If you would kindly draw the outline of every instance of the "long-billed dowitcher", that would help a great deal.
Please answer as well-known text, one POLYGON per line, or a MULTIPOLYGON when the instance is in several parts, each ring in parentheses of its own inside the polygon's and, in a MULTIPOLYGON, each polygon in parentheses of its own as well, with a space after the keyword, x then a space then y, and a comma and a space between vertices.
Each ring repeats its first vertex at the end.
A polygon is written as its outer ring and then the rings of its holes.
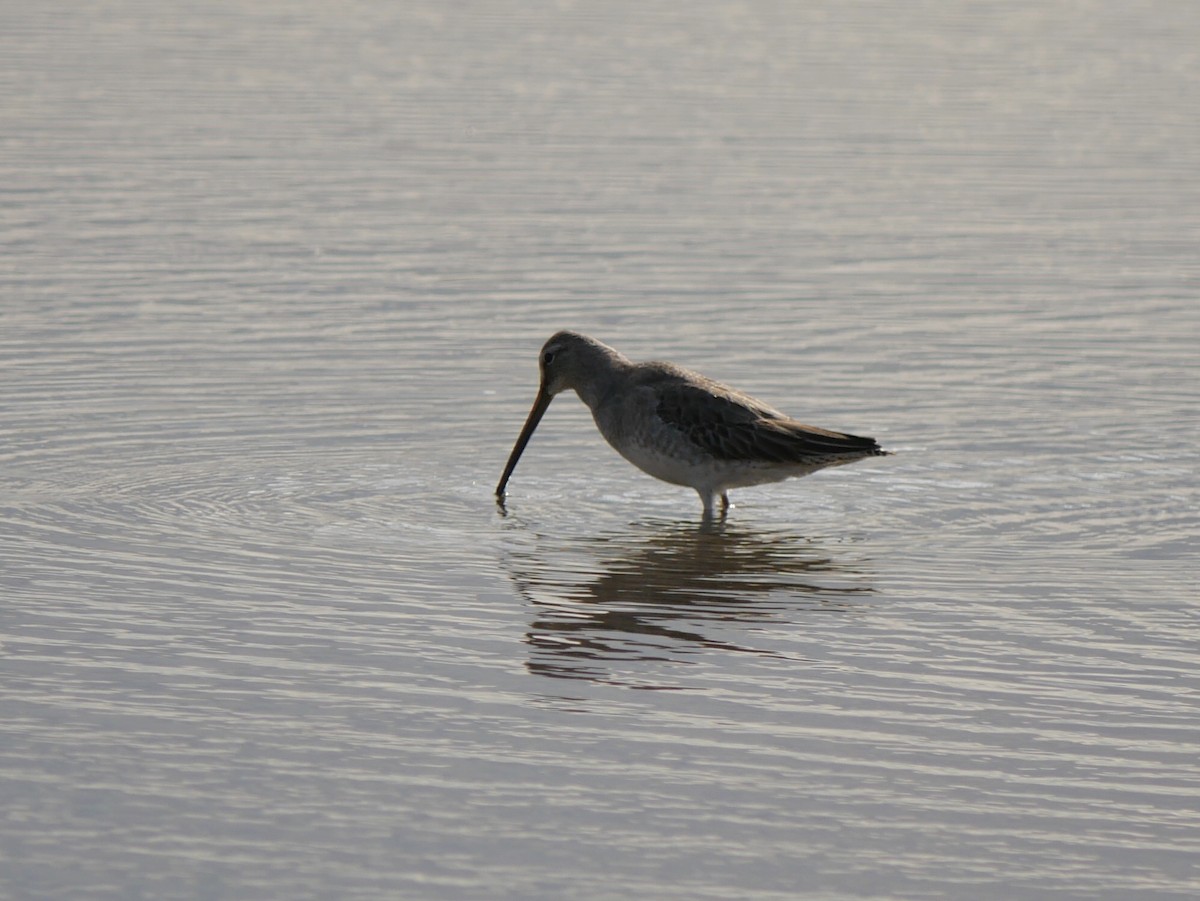
POLYGON ((507 483, 533 433, 555 395, 572 388, 590 409, 601 434, 623 457, 651 476, 698 491, 706 519, 713 516, 714 498, 719 497, 723 514, 729 506, 727 490, 803 476, 822 468, 887 454, 874 439, 807 426, 747 395, 691 371, 667 362, 634 363, 608 345, 574 331, 559 331, 544 344, 539 359, 541 377, 536 399, 512 450, 495 493, 503 501, 507 483))

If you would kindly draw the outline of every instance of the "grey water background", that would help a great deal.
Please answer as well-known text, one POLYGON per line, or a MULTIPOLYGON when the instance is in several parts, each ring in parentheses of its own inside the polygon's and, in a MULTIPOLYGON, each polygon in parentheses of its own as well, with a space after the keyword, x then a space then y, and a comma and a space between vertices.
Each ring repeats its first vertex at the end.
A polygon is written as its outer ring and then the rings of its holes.
POLYGON ((1197 349, 1200 345, 1200 5, 1168 2, 994 3, 182 3, 2 4, 0 71, 0 893, 4 898, 1191 898, 1200 894, 1200 638, 1197 349), (810 423, 877 436, 896 456, 737 493, 723 529, 701 531, 697 496, 639 474, 605 446, 574 396, 557 399, 513 478, 505 516, 490 494, 536 389, 536 350, 559 327, 586 330, 636 358, 668 358, 740 387, 810 423))

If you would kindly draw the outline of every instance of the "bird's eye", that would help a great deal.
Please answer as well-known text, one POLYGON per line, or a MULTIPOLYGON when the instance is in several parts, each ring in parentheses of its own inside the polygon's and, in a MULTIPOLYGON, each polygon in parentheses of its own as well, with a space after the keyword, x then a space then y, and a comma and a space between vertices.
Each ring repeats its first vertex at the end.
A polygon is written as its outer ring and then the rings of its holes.
POLYGON ((548 365, 554 362, 555 356, 554 352, 546 351, 543 355, 542 361, 544 365, 548 365))

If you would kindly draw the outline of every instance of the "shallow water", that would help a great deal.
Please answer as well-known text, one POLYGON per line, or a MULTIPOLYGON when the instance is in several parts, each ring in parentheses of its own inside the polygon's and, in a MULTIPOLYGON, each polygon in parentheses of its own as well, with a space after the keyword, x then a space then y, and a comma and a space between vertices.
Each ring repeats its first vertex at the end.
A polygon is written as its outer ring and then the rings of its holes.
POLYGON ((71 12, 11 3, 0 38, 0 292, 1 894, 12 897, 281 898, 1186 898, 1200 893, 1200 626, 1196 346, 1200 346, 1198 14, 1175 4, 981 4, 631 5, 146 4, 120 2, 71 12), (490 494, 536 389, 536 349, 562 326, 590 332, 636 358, 668 358, 735 385, 811 423, 875 436, 896 455, 737 493, 727 522, 703 530, 696 495, 643 477, 605 446, 573 395, 553 404, 497 509, 490 494))

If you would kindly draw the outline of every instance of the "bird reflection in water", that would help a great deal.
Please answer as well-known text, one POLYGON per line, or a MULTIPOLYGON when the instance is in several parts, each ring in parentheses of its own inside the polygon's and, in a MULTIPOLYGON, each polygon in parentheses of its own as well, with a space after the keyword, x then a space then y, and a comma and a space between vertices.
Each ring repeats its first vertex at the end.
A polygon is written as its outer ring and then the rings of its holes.
POLYGON ((799 614, 850 612, 860 597, 872 593, 860 564, 835 558, 816 541, 789 534, 758 532, 724 523, 699 525, 671 522, 610 535, 558 539, 537 535, 534 550, 512 551, 507 563, 516 588, 536 612, 525 639, 530 647, 529 671, 546 676, 626 684, 613 670, 640 663, 686 663, 705 650, 747 653, 769 657, 781 655, 729 638, 730 626, 788 624, 799 614))

